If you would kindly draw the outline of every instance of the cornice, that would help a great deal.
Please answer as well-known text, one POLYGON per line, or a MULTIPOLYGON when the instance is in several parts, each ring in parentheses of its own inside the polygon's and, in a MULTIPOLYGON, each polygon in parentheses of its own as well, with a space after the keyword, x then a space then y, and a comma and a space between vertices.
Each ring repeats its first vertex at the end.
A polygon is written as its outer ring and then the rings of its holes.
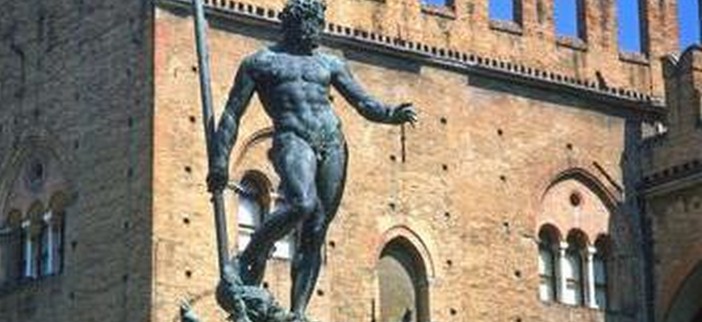
POLYGON ((643 177, 642 187, 647 195, 653 196, 672 191, 683 189, 692 185, 695 185, 702 181, 702 163, 698 158, 693 160, 670 167, 643 177))
MULTIPOLYGON (((361 50, 386 54, 468 74, 480 75, 513 83, 560 93, 566 93, 577 97, 635 113, 640 118, 646 120, 659 120, 666 114, 662 99, 630 89, 601 86, 593 80, 585 80, 525 65, 446 48, 442 48, 422 43, 376 33, 328 22, 322 40, 326 46, 347 46, 361 50)), ((273 29, 279 28, 280 22, 277 10, 242 2, 226 0, 204 0, 206 14, 221 18, 273 29)), ((177 8, 191 10, 191 2, 187 0, 154 0, 157 6, 163 8, 177 8)))

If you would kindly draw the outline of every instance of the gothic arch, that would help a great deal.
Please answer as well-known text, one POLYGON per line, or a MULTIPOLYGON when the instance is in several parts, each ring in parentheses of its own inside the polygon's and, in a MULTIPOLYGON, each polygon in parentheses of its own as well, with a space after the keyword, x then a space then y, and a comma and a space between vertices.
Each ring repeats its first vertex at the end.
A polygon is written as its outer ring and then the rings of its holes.
POLYGON ((50 199, 57 195, 61 196, 63 206, 69 204, 75 197, 74 189, 71 180, 73 173, 67 165, 75 163, 70 156, 59 151, 65 151, 55 135, 42 128, 31 128, 20 135, 18 147, 10 152, 4 163, 0 164, 0 215, 7 214, 10 209, 18 209, 24 212, 29 211, 29 204, 25 203, 24 207, 10 204, 13 191, 21 179, 23 167, 34 158, 43 160, 51 165, 55 181, 52 191, 47 191, 43 196, 42 203, 50 204, 50 199))
POLYGON ((397 236, 384 245, 377 262, 376 267, 378 278, 378 287, 380 299, 380 322, 391 321, 396 321, 400 318, 410 318, 408 321, 425 322, 430 320, 429 301, 429 283, 427 275, 427 268, 419 251, 411 241, 402 236, 397 236))
POLYGON ((402 238, 408 241, 417 252, 425 266, 428 279, 433 279, 435 276, 435 268, 432 256, 427 245, 421 237, 411 228, 405 225, 396 225, 389 229, 383 234, 381 243, 377 249, 375 259, 379 259, 382 254, 383 249, 392 241, 398 238, 402 238))
POLYGON ((562 171, 553 176, 544 189, 540 199, 543 200, 551 189, 555 186, 564 181, 571 179, 579 182, 591 190, 595 194, 596 194, 612 213, 617 209, 617 204, 620 202, 616 196, 617 194, 610 189, 592 173, 584 168, 580 167, 574 167, 562 171))
POLYGON ((702 316, 702 305, 699 301, 702 296, 702 262, 698 262, 693 270, 688 275, 681 284, 673 298, 673 300, 665 313, 664 322, 690 322, 695 321, 702 316))
POLYGON ((238 168, 238 167, 251 149, 256 148, 258 145, 273 144, 270 142, 274 132, 274 130, 272 127, 267 127, 259 130, 255 132, 244 140, 242 140, 242 148, 241 152, 237 154, 234 163, 233 161, 234 168, 238 168))

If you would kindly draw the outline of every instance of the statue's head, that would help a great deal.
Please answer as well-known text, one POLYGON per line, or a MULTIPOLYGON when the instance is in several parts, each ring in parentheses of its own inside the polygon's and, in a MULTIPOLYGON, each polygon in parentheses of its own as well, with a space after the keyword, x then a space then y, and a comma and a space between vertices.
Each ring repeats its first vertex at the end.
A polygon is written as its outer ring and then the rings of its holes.
POLYGON ((280 16, 282 22, 283 30, 286 40, 300 46, 304 49, 311 50, 318 46, 321 34, 324 28, 326 4, 323 0, 288 0, 280 16))

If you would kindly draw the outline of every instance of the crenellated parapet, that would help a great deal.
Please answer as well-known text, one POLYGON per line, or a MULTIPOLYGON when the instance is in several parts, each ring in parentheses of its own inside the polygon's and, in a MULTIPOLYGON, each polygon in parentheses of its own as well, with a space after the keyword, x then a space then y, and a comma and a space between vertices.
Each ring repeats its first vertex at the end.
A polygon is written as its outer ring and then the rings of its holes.
MULTIPOLYGON (((430 40, 423 41, 421 37, 414 38, 380 32, 373 28, 340 23, 334 20, 334 15, 330 14, 325 27, 324 41, 328 44, 347 45, 359 47, 366 51, 395 55, 448 69, 490 76, 533 87, 555 90, 588 97, 595 101, 607 102, 613 105, 643 113, 647 119, 659 119, 664 113, 662 101, 659 96, 651 94, 649 90, 642 90, 634 86, 618 85, 614 82, 609 82, 603 72, 598 72, 591 75, 575 74, 564 69, 554 68, 535 62, 502 56, 494 52, 482 54, 478 48, 463 48, 456 46, 438 44, 430 40)), ((278 28, 279 22, 279 10, 273 7, 230 0, 205 0, 207 14, 226 19, 233 19, 263 27, 278 28)), ((445 16, 456 10, 423 5, 421 14, 445 16)), ((189 8, 189 0, 160 0, 161 5, 189 8)), ((490 29, 521 28, 510 24, 496 24, 492 23, 490 29)), ((560 38, 561 43, 569 41, 560 38)), ((335 3, 330 3, 331 11, 335 3)), ((449 15, 455 19, 459 18, 454 15, 449 15)))
POLYGON ((692 175, 699 175, 702 171, 698 164, 701 156, 697 147, 702 140, 702 47, 695 45, 685 50, 680 56, 672 55, 667 56, 662 59, 663 76, 665 82, 667 114, 664 123, 664 131, 646 140, 644 145, 645 157, 644 168, 646 185, 651 187, 662 184, 676 181, 692 175))
MULTIPOLYGON (((579 1, 580 9, 577 17, 578 35, 564 36, 557 33, 553 0, 514 0, 514 18, 510 20, 490 19, 489 0, 467 1, 450 1, 444 6, 422 4, 419 0, 372 0, 350 1, 328 1, 328 32, 385 43, 399 44, 403 48, 450 58, 457 53, 467 53, 490 60, 508 62, 514 65, 523 65, 567 78, 596 81, 609 88, 625 88, 648 95, 661 96, 665 94, 661 73, 660 57, 676 52, 678 47, 676 4, 668 2, 640 1, 641 52, 624 52, 618 47, 618 35, 616 1, 611 0, 595 2, 579 1)), ((254 4, 227 0, 210 0, 207 5, 223 13, 247 14, 277 22, 277 13, 285 1, 273 0, 258 1, 254 4)))

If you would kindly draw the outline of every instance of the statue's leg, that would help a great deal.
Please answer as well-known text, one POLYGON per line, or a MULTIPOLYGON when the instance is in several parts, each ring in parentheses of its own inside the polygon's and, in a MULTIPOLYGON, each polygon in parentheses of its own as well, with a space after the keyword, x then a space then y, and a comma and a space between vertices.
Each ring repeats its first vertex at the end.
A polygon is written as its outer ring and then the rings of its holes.
POLYGON ((293 313, 303 317, 318 278, 322 261, 322 250, 329 225, 337 211, 341 198, 345 182, 347 154, 345 145, 327 150, 324 158, 318 165, 316 183, 320 206, 313 216, 305 220, 302 228, 300 242, 293 262, 291 274, 293 283, 291 295, 291 304, 293 313))
POLYGON ((311 217, 318 207, 318 202, 315 181, 315 176, 317 164, 314 153, 307 143, 298 137, 291 135, 281 138, 277 138, 274 142, 274 164, 281 181, 281 187, 286 203, 264 218, 262 225, 254 232, 248 245, 240 257, 241 270, 243 282, 248 285, 259 285, 263 276, 268 256, 275 242, 287 235, 301 222, 307 218, 311 217))

